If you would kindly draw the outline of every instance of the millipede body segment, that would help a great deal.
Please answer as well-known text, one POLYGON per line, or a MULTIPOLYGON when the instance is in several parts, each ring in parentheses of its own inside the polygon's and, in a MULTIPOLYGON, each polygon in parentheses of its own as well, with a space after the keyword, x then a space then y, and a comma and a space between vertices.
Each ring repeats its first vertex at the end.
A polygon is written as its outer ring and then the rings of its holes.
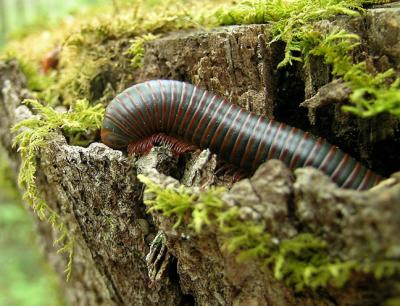
POLYGON ((292 169, 308 166, 317 168, 324 172, 342 188, 367 189, 377 184, 382 178, 365 167, 347 154, 324 140, 291 126, 253 114, 209 92, 187 83, 169 80, 154 80, 135 85, 127 89, 114 98, 107 108, 101 132, 102 141, 111 148, 122 149, 128 147, 128 152, 142 154, 148 152, 154 144, 165 144, 178 154, 196 148, 208 148, 225 160, 241 168, 253 171, 262 163, 269 159, 279 159, 292 169))

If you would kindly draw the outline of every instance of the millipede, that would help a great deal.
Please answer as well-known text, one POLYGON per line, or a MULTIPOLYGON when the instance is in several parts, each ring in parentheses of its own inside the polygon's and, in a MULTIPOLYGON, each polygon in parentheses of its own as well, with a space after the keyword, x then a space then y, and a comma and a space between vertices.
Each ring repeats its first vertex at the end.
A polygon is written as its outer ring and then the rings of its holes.
POLYGON ((312 166, 322 171, 341 187, 362 190, 370 188, 378 183, 383 178, 367 168, 336 146, 332 145, 322 138, 288 125, 247 111, 205 90, 185 82, 169 80, 152 80, 132 86, 116 96, 107 107, 101 131, 101 140, 108 146, 115 149, 127 149, 129 154, 147 154, 154 145, 165 144, 177 155, 191 150, 208 148, 225 161, 253 173, 260 164, 269 159, 280 159, 292 170, 301 167, 312 166))

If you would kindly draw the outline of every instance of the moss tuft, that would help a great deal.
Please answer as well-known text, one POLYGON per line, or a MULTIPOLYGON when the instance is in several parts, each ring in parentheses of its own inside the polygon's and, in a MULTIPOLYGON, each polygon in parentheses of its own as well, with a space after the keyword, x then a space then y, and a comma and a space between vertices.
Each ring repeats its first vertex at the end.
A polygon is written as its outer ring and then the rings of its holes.
POLYGON ((60 233, 58 239, 53 243, 56 245, 62 245, 58 252, 67 252, 69 255, 69 262, 67 268, 67 279, 71 277, 73 249, 73 240, 59 215, 50 207, 46 203, 41 197, 36 185, 36 172, 37 164, 36 155, 38 151, 48 145, 48 141, 60 131, 79 139, 79 135, 93 129, 96 130, 100 128, 104 112, 104 108, 100 105, 94 106, 89 106, 88 102, 84 100, 77 101, 70 111, 65 113, 60 113, 50 107, 43 105, 35 100, 25 100, 24 103, 34 109, 38 115, 22 121, 13 127, 12 131, 18 133, 15 139, 14 145, 18 147, 22 160, 18 180, 20 187, 25 191, 23 195, 23 200, 31 206, 41 220, 46 220, 60 233))
POLYGON ((210 18, 202 18, 206 5, 195 2, 190 2, 182 5, 179 1, 167 1, 155 6, 140 0, 133 5, 121 8, 117 14, 112 11, 98 15, 87 17, 85 23, 66 36, 60 56, 60 68, 58 76, 56 92, 61 96, 57 97, 66 105, 78 99, 87 98, 95 103, 108 101, 115 93, 125 88, 134 81, 135 73, 131 68, 139 68, 142 64, 145 42, 154 39, 172 31, 197 28, 210 24, 210 18))
POLYGON ((222 201, 223 188, 212 187, 206 191, 196 192, 182 186, 178 188, 169 187, 163 188, 147 177, 139 174, 138 179, 146 185, 144 202, 149 207, 148 212, 160 213, 167 217, 177 217, 174 228, 184 224, 195 229, 200 235, 205 226, 219 230, 224 239, 223 248, 230 253, 236 252, 238 261, 245 261, 251 259, 256 259, 270 267, 275 278, 282 280, 299 291, 307 287, 315 289, 328 286, 342 287, 349 279, 354 271, 373 274, 375 278, 389 277, 400 273, 400 262, 392 260, 371 262, 358 262, 354 260, 343 261, 338 258, 332 258, 329 252, 328 243, 310 233, 301 233, 290 239, 286 239, 279 242, 268 234, 266 226, 261 221, 243 220, 240 216, 238 207, 230 207, 222 201))
POLYGON ((243 0, 232 6, 217 11, 216 15, 220 24, 271 23, 272 41, 284 41, 286 45, 284 58, 277 67, 281 68, 296 61, 301 62, 309 60, 310 56, 322 56, 327 64, 332 65, 332 72, 335 77, 344 79, 353 92, 350 98, 351 105, 343 106, 343 110, 361 117, 370 117, 386 112, 400 117, 400 78, 395 79, 395 73, 392 69, 379 73, 369 72, 365 62, 355 63, 352 57, 352 52, 359 43, 360 39, 358 35, 346 32, 342 29, 332 28, 328 33, 324 34, 314 26, 317 21, 330 19, 338 14, 352 16, 357 16, 363 11, 362 4, 381 3, 386 3, 391 1, 341 0, 323 0, 319 1, 309 0, 286 1, 278 0, 263 1, 249 0, 243 0))
POLYGON ((144 45, 147 42, 155 39, 159 37, 159 35, 154 35, 150 33, 151 34, 145 34, 138 37, 133 40, 132 43, 131 47, 125 52, 125 55, 130 56, 132 57, 131 62, 133 68, 139 68, 143 66, 143 62, 142 62, 144 55, 145 50, 144 45))
POLYGON ((352 90, 350 100, 353 105, 347 105, 343 106, 343 110, 350 112, 362 117, 371 117, 384 112, 390 113, 396 116, 400 116, 400 77, 396 78, 394 69, 390 69, 380 73, 373 74, 369 72, 365 61, 354 63, 350 54, 360 43, 360 39, 357 35, 338 29, 334 29, 329 33, 321 36, 318 42, 311 48, 305 51, 307 61, 310 56, 323 56, 326 64, 332 65, 332 74, 343 79, 352 90))

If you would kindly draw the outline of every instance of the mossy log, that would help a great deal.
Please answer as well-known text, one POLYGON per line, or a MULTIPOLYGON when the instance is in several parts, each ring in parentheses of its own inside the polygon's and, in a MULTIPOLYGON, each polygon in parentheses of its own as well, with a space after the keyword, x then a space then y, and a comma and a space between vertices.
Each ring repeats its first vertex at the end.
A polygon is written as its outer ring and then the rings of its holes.
MULTIPOLYGON (((75 242, 75 250, 72 279, 63 285, 70 305, 377 305, 390 297, 399 295, 398 275, 378 280, 371 274, 353 273, 344 288, 327 287, 297 292, 283 280, 277 280, 269 269, 261 268, 258 261, 237 263, 235 256, 223 249, 220 234, 211 227, 198 236, 192 229, 182 226, 173 230, 174 221, 158 213, 147 214, 143 199, 143 186, 136 176, 140 173, 150 174, 164 185, 208 186, 215 183, 224 184, 223 178, 215 175, 218 158, 206 151, 181 158, 174 157, 165 148, 154 148, 148 156, 128 158, 124 152, 114 150, 96 142, 86 148, 69 145, 63 135, 59 135, 38 151, 37 186, 46 202, 62 216, 75 242), (165 236, 165 248, 153 251, 150 245, 161 230, 165 236), (156 261, 145 261, 149 252, 160 253, 156 261)), ((133 72, 137 82, 158 78, 184 80, 210 90, 253 112, 282 121, 326 138, 382 174, 388 175, 400 169, 400 125, 398 119, 385 114, 371 119, 359 119, 340 110, 349 93, 340 82, 331 82, 330 70, 317 58, 304 68, 301 63, 277 71, 276 66, 282 58, 283 45, 279 43, 267 44, 270 39, 265 24, 227 27, 206 31, 174 34, 147 43, 143 68, 133 72)), ((367 257, 382 260, 400 260, 400 177, 395 175, 373 190, 365 192, 338 189, 325 175, 314 169, 306 168, 297 170, 294 175, 279 161, 270 161, 260 167, 253 177, 236 183, 223 197, 226 202, 246 208, 252 217, 266 220, 272 236, 278 240, 307 231, 329 242, 331 255, 344 260, 363 260, 367 257)), ((372 9, 359 18, 340 18, 320 25, 327 28, 334 23, 349 28, 362 36, 362 45, 355 56, 366 59, 377 72, 392 67, 400 74, 400 8, 372 9)), ((17 61, 0 62, 0 142, 7 149, 16 175, 19 163, 18 153, 12 147, 12 135, 8 129, 20 120, 32 116, 31 110, 21 104, 22 99, 30 96, 24 75, 20 72, 17 61)), ((47 224, 37 220, 37 228, 46 255, 63 280, 67 258, 55 252, 53 242, 57 233, 47 224)), ((103 86, 93 86, 98 97, 113 84, 112 80, 102 79, 103 86)))

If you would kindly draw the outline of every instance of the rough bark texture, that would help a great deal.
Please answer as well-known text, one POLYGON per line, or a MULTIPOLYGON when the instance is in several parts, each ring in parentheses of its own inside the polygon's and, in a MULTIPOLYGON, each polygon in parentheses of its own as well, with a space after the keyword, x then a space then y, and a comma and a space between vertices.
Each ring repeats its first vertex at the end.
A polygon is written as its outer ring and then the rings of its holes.
MULTIPOLYGON (((153 149, 149 155, 138 158, 127 158, 125 153, 113 150, 97 142, 86 148, 69 145, 61 134, 38 153, 37 184, 46 202, 61 214, 75 240, 74 272, 71 281, 65 287, 67 298, 71 305, 222 305, 376 305, 395 293, 394 279, 376 281, 371 275, 354 274, 344 289, 327 288, 297 293, 283 282, 275 279, 269 270, 261 269, 258 262, 237 263, 234 255, 227 254, 222 247, 222 236, 212 227, 199 236, 190 229, 172 229, 174 221, 159 214, 148 214, 143 203, 143 187, 137 180, 137 173, 148 173, 165 185, 178 185, 178 180, 160 173, 171 175, 189 186, 206 186, 222 180, 214 175, 218 158, 206 151, 178 159, 162 148, 153 149), (153 250, 149 247, 159 231, 165 232, 166 248, 153 250), (146 257, 149 252, 158 258, 146 257)), ((304 70, 300 64, 278 71, 275 67, 282 57, 282 44, 265 44, 269 39, 264 24, 221 28, 208 32, 177 34, 147 43, 144 68, 140 72, 137 81, 159 78, 185 80, 217 93, 249 110, 312 131, 338 145, 375 169, 387 174, 400 170, 400 130, 398 120, 386 115, 371 120, 359 119, 341 112, 339 95, 328 95, 337 89, 345 101, 347 92, 340 83, 330 83, 329 69, 318 59, 304 70), (298 105, 306 99, 309 113, 298 105), (328 90, 321 89, 318 96, 313 97, 323 85, 330 86, 328 90)), ((298 232, 308 231, 330 242, 330 253, 344 259, 399 259, 400 201, 400 179, 396 175, 374 190, 363 192, 339 189, 325 176, 315 169, 298 169, 294 175, 279 161, 270 161, 260 167, 253 177, 239 182, 223 197, 229 205, 238 205, 247 217, 265 220, 272 236, 277 239, 292 237, 298 232)), ((362 35, 363 41, 359 56, 370 60, 377 70, 393 67, 400 72, 400 10, 386 9, 368 11, 362 18, 334 20, 362 35)), ((20 106, 20 100, 30 94, 25 89, 25 79, 14 60, 0 64, 0 142, 8 150, 16 174, 19 162, 18 155, 11 147, 12 137, 8 129, 19 120, 33 114, 24 106, 20 106)), ((55 234, 47 224, 37 221, 45 252, 61 276, 67 259, 56 254, 52 245, 55 234)))

